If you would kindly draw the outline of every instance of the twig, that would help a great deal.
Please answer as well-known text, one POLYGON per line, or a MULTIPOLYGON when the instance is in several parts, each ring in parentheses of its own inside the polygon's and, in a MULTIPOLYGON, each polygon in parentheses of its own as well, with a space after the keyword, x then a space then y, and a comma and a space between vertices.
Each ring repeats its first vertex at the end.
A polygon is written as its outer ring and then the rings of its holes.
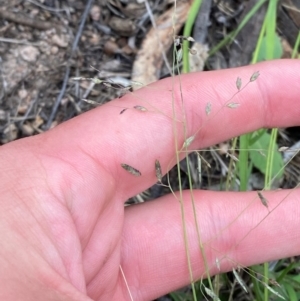
POLYGON ((45 10, 52 12, 64 12, 67 10, 65 9, 58 9, 49 7, 39 3, 33 0, 26 0, 29 2, 35 5, 40 7, 45 10))
POLYGON ((33 100, 31 101, 27 110, 20 123, 20 125, 21 127, 28 118, 29 120, 29 115, 32 109, 38 98, 37 95, 35 95, 33 100))
POLYGON ((0 42, 8 43, 19 44, 32 45, 36 46, 40 46, 40 44, 38 43, 28 42, 30 41, 24 40, 20 40, 8 38, 4 38, 0 37, 0 42))
POLYGON ((14 13, 3 9, 0 9, 0 16, 5 19, 12 22, 23 25, 28 26, 42 30, 47 30, 57 26, 55 24, 48 22, 42 21, 35 19, 27 18, 26 16, 19 14, 14 13))
POLYGON ((91 7, 93 0, 89 0, 87 4, 86 5, 85 10, 82 16, 81 22, 78 29, 77 33, 73 42, 70 56, 68 60, 68 61, 64 78, 62 88, 59 95, 58 96, 53 107, 51 114, 48 120, 46 125, 46 129, 49 129, 55 116, 62 99, 65 92, 69 77, 70 73, 70 63, 76 49, 78 45, 79 40, 83 30, 85 23, 86 20, 91 7))

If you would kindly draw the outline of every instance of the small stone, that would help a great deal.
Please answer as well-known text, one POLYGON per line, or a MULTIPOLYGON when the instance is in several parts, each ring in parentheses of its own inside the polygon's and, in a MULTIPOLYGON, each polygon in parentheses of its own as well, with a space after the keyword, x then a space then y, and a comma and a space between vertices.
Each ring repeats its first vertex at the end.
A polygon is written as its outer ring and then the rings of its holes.
POLYGON ((59 49, 57 46, 52 46, 51 49, 51 54, 55 55, 56 54, 58 53, 59 49))
POLYGON ((38 45, 40 52, 48 54, 49 52, 50 45, 45 41, 40 41, 39 43, 39 47, 38 45))
POLYGON ((112 16, 114 17, 110 18, 109 25, 112 29, 122 36, 128 37, 133 35, 135 33, 136 27, 135 23, 131 20, 127 18, 128 19, 123 19, 118 17, 112 16))
POLYGON ((4 110, 0 110, 0 120, 6 120, 7 117, 5 116, 7 115, 5 111, 4 110))
POLYGON ((52 36, 52 40, 53 44, 54 44, 62 48, 66 48, 68 46, 68 42, 67 37, 63 35, 60 36, 56 34, 52 36))
POLYGON ((128 55, 129 55, 133 54, 134 50, 128 45, 124 46, 122 49, 122 53, 124 53, 128 55))
POLYGON ((4 144, 17 139, 18 133, 18 131, 16 125, 14 123, 10 123, 3 131, 2 136, 1 143, 4 144))
POLYGON ((109 55, 114 54, 119 50, 119 48, 117 44, 113 41, 112 40, 108 40, 104 45, 104 52, 109 55))
POLYGON ((33 46, 29 45, 30 46, 25 46, 20 49, 20 54, 23 60, 29 62, 35 62, 37 59, 40 53, 38 49, 39 48, 37 48, 33 46))
POLYGON ((93 33, 89 39, 89 42, 93 45, 99 45, 100 41, 100 36, 98 34, 94 33, 93 33))
POLYGON ((18 114, 23 115, 27 112, 28 108, 28 104, 21 104, 19 105, 17 110, 18 114))
POLYGON ((93 6, 92 7, 90 11, 90 15, 92 19, 92 20, 97 21, 99 21, 101 13, 101 10, 99 6, 95 5, 93 6))
POLYGON ((38 117, 37 115, 32 125, 35 129, 39 128, 40 126, 44 124, 44 120, 38 115, 38 117))
POLYGON ((69 98, 67 97, 66 97, 61 100, 61 104, 62 106, 66 106, 69 102, 69 98))
POLYGON ((22 100, 26 98, 28 94, 28 91, 25 89, 22 89, 18 90, 18 95, 22 100))
POLYGON ((32 136, 34 132, 34 129, 28 124, 23 124, 21 128, 22 130, 23 135, 26 136, 32 136))

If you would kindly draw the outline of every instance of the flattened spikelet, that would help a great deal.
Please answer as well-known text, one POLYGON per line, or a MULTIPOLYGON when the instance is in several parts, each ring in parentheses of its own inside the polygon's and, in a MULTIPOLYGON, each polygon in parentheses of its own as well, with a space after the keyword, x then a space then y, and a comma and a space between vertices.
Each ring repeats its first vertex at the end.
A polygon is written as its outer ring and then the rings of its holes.
POLYGON ((253 73, 250 79, 250 82, 252 82, 256 80, 259 76, 259 74, 260 76, 259 71, 257 71, 253 73))
POLYGON ((138 105, 137 105, 133 107, 134 109, 144 112, 148 111, 145 107, 138 105))
POLYGON ((239 103, 231 102, 232 103, 228 103, 226 106, 229 108, 234 109, 240 106, 240 104, 239 103))
POLYGON ((121 109, 120 114, 122 114, 128 109, 126 108, 122 110, 121 109))
POLYGON ((138 170, 129 165, 122 163, 121 166, 127 171, 131 174, 137 177, 140 176, 141 176, 141 172, 138 170))
POLYGON ((155 162, 155 169, 156 177, 159 182, 162 182, 162 174, 160 162, 157 160, 155 162))
POLYGON ((208 288, 204 286, 204 289, 207 295, 211 297, 214 301, 220 301, 219 297, 211 290, 208 288))
POLYGON ((262 204, 266 207, 268 208, 268 202, 266 198, 264 197, 260 191, 257 192, 262 204))
POLYGON ((242 81, 240 77, 238 77, 236 81, 236 86, 238 90, 240 90, 242 86, 242 81))
POLYGON ((176 54, 177 62, 181 62, 183 54, 182 49, 181 47, 177 52, 176 54))
POLYGON ((193 141, 195 138, 195 136, 190 136, 192 137, 187 138, 183 144, 183 148, 185 148, 189 147, 189 146, 193 141))

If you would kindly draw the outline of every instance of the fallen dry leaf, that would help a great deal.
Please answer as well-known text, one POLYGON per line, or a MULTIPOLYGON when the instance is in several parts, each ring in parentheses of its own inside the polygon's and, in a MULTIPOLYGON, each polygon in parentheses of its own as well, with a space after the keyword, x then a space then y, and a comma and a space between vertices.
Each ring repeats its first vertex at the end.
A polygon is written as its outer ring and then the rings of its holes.
POLYGON ((135 82, 139 82, 145 85, 157 81, 159 77, 159 72, 163 63, 163 52, 166 53, 173 43, 173 35, 176 35, 183 25, 186 19, 191 3, 190 1, 179 1, 177 5, 175 23, 174 29, 175 33, 173 31, 173 21, 174 8, 169 9, 156 20, 156 28, 153 28, 149 31, 144 40, 141 48, 138 52, 133 66, 132 79, 135 82))

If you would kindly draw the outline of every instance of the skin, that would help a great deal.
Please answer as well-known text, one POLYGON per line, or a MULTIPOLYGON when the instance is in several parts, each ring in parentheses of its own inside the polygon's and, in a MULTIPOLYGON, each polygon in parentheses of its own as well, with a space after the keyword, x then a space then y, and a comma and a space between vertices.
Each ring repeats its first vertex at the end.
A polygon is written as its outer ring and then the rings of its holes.
MULTIPOLYGON (((86 301, 91 300, 130 300, 120 269, 121 264, 134 300, 150 300, 189 283, 189 278, 183 238, 180 205, 172 193, 157 200, 125 208, 123 203, 130 197, 141 192, 156 182, 154 167, 155 160, 159 159, 164 173, 175 164, 173 125, 177 128, 178 145, 182 145, 185 139, 182 128, 178 79, 175 80, 174 100, 177 122, 167 116, 172 116, 172 79, 165 79, 66 122, 43 134, 9 143, 0 148, 0 235, 1 239, 0 258, 0 300, 56 300, 86 301), (130 108, 120 115, 122 107, 144 106, 152 111, 150 104, 165 114, 155 112, 140 112, 130 108), (121 163, 129 164, 142 172, 142 177, 135 177, 121 167, 121 163)), ((300 60, 279 60, 240 68, 221 71, 189 74, 181 77, 188 136, 197 134, 189 149, 204 148, 232 137, 264 127, 284 127, 300 125, 299 89, 300 85, 300 60), (223 106, 236 91, 235 79, 241 77, 244 85, 255 71, 259 71, 261 75, 256 81, 251 83, 232 100, 241 104, 236 110, 223 106), (208 101, 212 103, 212 112, 208 117, 204 110, 208 101)), ((194 195, 202 240, 211 275, 219 272, 214 261, 218 258, 222 272, 227 271, 238 265, 245 266, 300 254, 299 209, 300 193, 299 189, 265 192, 264 197, 269 201, 269 210, 261 204, 255 192, 230 192, 194 191, 194 195)), ((203 277, 205 272, 204 264, 199 250, 189 191, 183 193, 190 253, 195 278, 203 277)))

